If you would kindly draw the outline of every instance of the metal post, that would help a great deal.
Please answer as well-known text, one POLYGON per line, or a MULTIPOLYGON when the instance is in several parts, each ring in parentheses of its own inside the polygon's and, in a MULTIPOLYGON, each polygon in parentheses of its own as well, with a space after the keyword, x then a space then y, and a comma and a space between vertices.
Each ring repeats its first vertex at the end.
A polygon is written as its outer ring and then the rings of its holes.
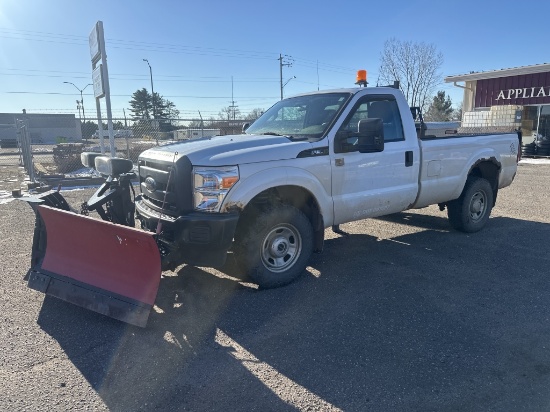
POLYGON ((127 154, 127 158, 130 159, 129 138, 129 137, 126 133, 126 132, 128 129, 126 116, 124 107, 123 110, 123 111, 125 123, 125 135, 127 154))
POLYGON ((158 136, 156 132, 155 122, 156 118, 156 113, 155 98, 154 93, 153 82, 152 69, 148 59, 143 59, 143 61, 145 61, 149 67, 150 73, 151 92, 152 100, 153 120, 153 129, 155 134, 157 146, 159 145, 158 140, 158 136))
POLYGON ((283 90, 284 88, 291 80, 296 78, 296 76, 294 76, 290 78, 283 84, 283 90))
POLYGON ((155 104, 154 93, 153 82, 152 69, 148 59, 142 59, 149 65, 150 75, 151 91, 153 111, 153 119, 155 119, 156 110, 155 109, 155 104))
POLYGON ((34 167, 32 159, 32 151, 28 129, 28 120, 16 120, 17 130, 19 138, 20 147, 22 152, 23 161, 23 165, 29 176, 30 183, 35 183, 35 178, 34 167))
MULTIPOLYGON (((85 134, 86 124, 86 119, 84 105, 83 100, 83 96, 82 91, 85 89, 82 89, 81 94, 81 101, 80 101, 82 109, 83 120, 82 133, 85 134)), ((87 136, 85 136, 85 141, 87 144, 87 136)), ((88 84, 85 88, 89 86, 92 84, 88 84)))
POLYGON ((81 125, 81 134, 82 132, 82 125, 81 108, 81 101, 77 100, 76 99, 78 114, 79 112, 79 121, 81 125))
MULTIPOLYGON (((88 84, 82 89, 78 88, 74 83, 65 81, 62 83, 71 84, 80 92, 81 99, 80 101, 80 105, 82 108, 82 115, 84 120, 83 124, 82 119, 80 120, 81 126, 81 135, 84 134, 85 125, 86 121, 84 105, 83 100, 83 91, 89 86, 93 84, 88 84)), ((85 137, 85 140, 87 144, 87 137, 85 137)), ((79 111, 79 117, 80 115, 80 109, 79 111)))

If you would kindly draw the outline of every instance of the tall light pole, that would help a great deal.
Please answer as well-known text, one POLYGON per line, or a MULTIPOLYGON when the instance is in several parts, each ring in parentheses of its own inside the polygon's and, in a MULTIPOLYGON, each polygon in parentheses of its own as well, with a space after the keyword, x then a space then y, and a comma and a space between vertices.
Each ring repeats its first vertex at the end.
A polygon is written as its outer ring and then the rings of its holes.
POLYGON ((143 59, 143 61, 145 61, 149 67, 150 73, 150 78, 152 94, 152 99, 153 119, 155 119, 155 104, 154 95, 153 82, 152 69, 148 59, 143 59))
MULTIPOLYGON (((85 124, 86 122, 85 112, 84 108, 83 99, 83 91, 89 86, 93 84, 88 84, 82 89, 78 88, 74 83, 65 81, 62 83, 71 84, 80 92, 81 99, 80 101, 80 105, 82 109, 83 119, 84 119, 83 123, 81 121, 81 131, 82 135, 84 133, 84 129, 83 124, 85 124)), ((85 141, 87 142, 87 137, 85 137, 85 141)), ((80 115, 80 110, 79 113, 80 115)))
POLYGON ((291 80, 296 78, 296 76, 294 76, 290 78, 283 84, 282 89, 284 89, 284 88, 291 80))

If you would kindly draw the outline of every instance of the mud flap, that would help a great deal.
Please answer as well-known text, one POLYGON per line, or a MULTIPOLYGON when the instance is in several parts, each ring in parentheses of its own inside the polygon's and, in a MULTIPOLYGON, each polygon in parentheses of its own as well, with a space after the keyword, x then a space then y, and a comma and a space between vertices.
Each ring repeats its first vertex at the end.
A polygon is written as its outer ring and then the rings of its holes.
POLYGON ((154 304, 161 276, 161 263, 160 254, 153 234, 133 228, 95 219, 52 207, 41 205, 32 208, 37 212, 37 225, 43 225, 43 235, 40 243, 44 246, 39 256, 33 256, 32 266, 26 277, 29 287, 44 293, 113 318, 141 327, 146 325, 150 311, 154 304))

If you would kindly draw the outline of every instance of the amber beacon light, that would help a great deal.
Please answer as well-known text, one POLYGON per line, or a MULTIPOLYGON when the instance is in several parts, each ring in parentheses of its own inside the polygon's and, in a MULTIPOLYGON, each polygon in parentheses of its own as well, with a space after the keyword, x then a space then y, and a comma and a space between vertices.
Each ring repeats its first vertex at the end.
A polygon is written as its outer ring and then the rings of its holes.
POLYGON ((368 83, 367 82, 367 71, 365 70, 358 70, 357 72, 356 81, 355 85, 356 84, 360 86, 366 87, 368 83))

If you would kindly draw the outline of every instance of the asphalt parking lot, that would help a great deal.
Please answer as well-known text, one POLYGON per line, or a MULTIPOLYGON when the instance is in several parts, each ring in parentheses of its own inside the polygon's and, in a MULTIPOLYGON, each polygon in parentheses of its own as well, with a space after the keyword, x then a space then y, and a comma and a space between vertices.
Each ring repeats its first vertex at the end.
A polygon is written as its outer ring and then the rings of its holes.
MULTIPOLYGON (((327 230, 324 253, 313 257, 308 271, 295 284, 263 292, 241 282, 230 263, 223 271, 185 266, 163 275, 155 307, 145 329, 129 326, 28 289, 22 279, 29 265, 34 215, 25 202, 13 201, 0 205, 0 294, 0 411, 39 410, 82 410, 301 411, 549 411, 550 406, 550 164, 521 164, 513 186, 499 192, 498 201, 487 227, 476 235, 454 232, 444 214, 434 207, 341 225, 350 235, 344 237, 327 230)), ((64 192, 70 204, 79 205, 92 193, 90 189, 64 192)))

